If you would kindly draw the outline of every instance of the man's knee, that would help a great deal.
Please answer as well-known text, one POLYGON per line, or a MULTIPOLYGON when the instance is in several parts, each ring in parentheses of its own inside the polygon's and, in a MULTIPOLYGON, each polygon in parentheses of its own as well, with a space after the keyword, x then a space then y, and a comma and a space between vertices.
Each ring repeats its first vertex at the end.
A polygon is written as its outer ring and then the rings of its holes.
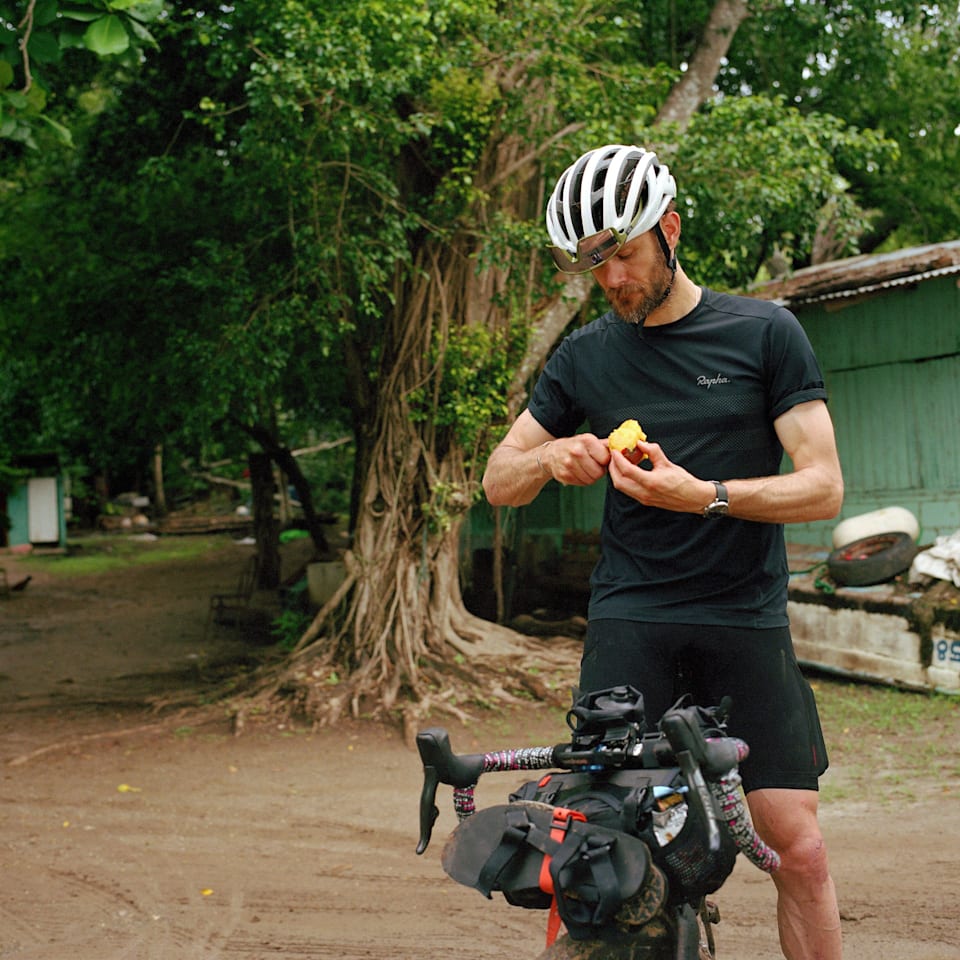
POLYGON ((781 866, 778 877, 785 883, 798 884, 809 889, 814 889, 827 883, 830 877, 826 846, 823 838, 818 829, 797 837, 794 841, 778 851, 781 856, 781 866))
POLYGON ((754 790, 747 797, 752 819, 759 835, 781 855, 782 865, 779 872, 783 880, 816 885, 829 880, 829 872, 826 845, 817 820, 817 793, 812 791, 777 790, 754 790))

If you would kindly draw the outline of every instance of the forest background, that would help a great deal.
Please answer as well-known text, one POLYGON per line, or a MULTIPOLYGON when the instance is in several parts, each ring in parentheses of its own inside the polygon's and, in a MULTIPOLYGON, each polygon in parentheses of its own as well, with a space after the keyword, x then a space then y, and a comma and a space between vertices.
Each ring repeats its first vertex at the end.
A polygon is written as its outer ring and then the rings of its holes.
POLYGON ((699 282, 732 291, 819 261, 960 237, 960 88, 957 84, 960 6, 881 0, 706 0, 615 3, 598 0, 535 0, 519 6, 486 0, 385 0, 200 3, 118 0, 0 0, 0 484, 17 479, 16 455, 36 449, 58 452, 79 512, 93 518, 119 490, 147 490, 158 513, 203 491, 210 468, 238 477, 249 462, 271 461, 295 490, 319 557, 331 555, 319 513, 344 512, 351 537, 344 586, 311 623, 273 685, 321 723, 368 703, 417 713, 458 701, 458 685, 504 697, 522 673, 481 668, 519 647, 516 634, 468 613, 461 598, 457 544, 486 455, 523 404, 532 379, 563 332, 589 318, 598 306, 589 278, 556 277, 544 255, 543 205, 555 176, 581 151, 604 142, 638 143, 655 149, 679 178, 683 266, 699 282))

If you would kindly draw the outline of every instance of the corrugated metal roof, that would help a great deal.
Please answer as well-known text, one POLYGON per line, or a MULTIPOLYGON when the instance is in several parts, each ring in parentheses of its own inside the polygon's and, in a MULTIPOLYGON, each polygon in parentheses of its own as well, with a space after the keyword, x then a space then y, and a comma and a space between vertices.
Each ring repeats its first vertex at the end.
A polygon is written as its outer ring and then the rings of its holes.
POLYGON ((960 273, 960 240, 910 248, 885 254, 868 254, 804 268, 787 277, 761 285, 748 291, 749 295, 778 302, 788 306, 799 305, 860 296, 884 289, 914 284, 939 277, 960 273))

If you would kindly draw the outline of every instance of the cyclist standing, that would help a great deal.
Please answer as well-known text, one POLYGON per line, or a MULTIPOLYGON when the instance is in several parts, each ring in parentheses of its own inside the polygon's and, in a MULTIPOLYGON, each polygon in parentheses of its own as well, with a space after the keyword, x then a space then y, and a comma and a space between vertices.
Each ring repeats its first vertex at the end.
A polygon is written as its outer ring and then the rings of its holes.
POLYGON ((787 615, 787 568, 783 524, 833 518, 842 504, 843 483, 821 370, 797 318, 777 304, 715 292, 691 282, 676 259, 682 221, 675 207, 676 181, 655 154, 635 146, 608 145, 582 155, 561 175, 547 205, 546 220, 556 266, 565 273, 592 272, 613 309, 566 337, 547 363, 528 404, 489 459, 483 481, 490 504, 519 506, 531 502, 550 479, 583 487, 608 477, 601 533, 601 555, 593 574, 580 682, 584 692, 628 683, 643 692, 647 717, 658 718, 682 691, 704 704, 734 698, 728 733, 751 744, 741 772, 752 819, 762 837, 783 856, 776 878, 781 947, 788 960, 839 960, 842 946, 837 901, 817 816, 819 776, 827 769, 827 758, 814 697, 795 660, 787 615), (608 448, 605 438, 623 419, 637 419, 651 439, 629 456, 608 448), (792 462, 791 472, 779 473, 784 452, 792 462))

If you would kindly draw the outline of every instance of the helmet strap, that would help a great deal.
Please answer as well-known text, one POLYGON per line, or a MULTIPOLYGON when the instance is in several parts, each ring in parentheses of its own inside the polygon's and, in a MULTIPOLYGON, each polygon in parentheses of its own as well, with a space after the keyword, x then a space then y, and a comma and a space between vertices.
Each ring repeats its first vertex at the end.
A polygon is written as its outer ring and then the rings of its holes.
POLYGON ((667 266, 671 271, 675 273, 677 265, 676 254, 671 252, 659 222, 654 227, 654 231, 663 252, 667 266))

